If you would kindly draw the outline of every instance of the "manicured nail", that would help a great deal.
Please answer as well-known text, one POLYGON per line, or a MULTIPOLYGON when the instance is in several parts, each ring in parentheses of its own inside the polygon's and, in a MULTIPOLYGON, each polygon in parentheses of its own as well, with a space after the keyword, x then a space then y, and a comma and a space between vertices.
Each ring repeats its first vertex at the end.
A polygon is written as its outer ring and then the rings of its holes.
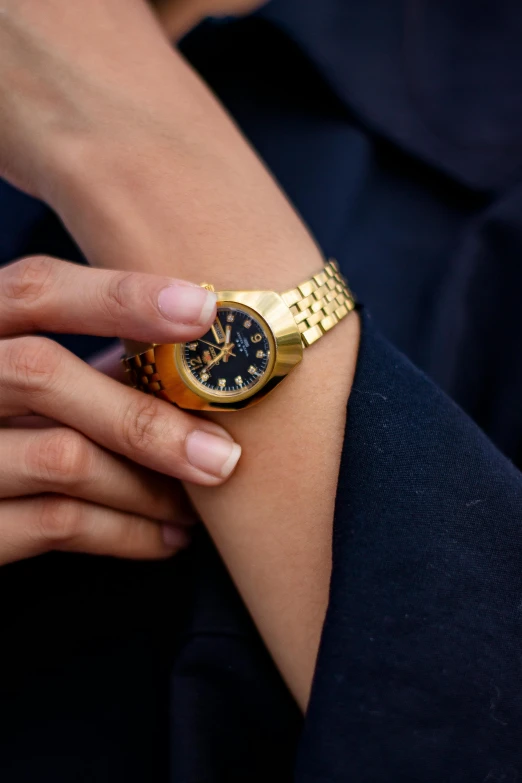
POLYGON ((162 530, 162 534, 163 540, 166 546, 173 549, 178 549, 185 548, 190 542, 190 537, 185 531, 171 525, 163 525, 162 530))
POLYGON ((194 430, 186 438, 186 452, 188 460, 193 466, 206 473, 219 478, 227 478, 235 468, 241 454, 241 448, 238 444, 227 438, 201 430, 194 430))
POLYGON ((161 290, 158 296, 158 307, 164 317, 171 321, 188 324, 207 325, 217 301, 215 293, 198 286, 184 285, 172 285, 161 290))

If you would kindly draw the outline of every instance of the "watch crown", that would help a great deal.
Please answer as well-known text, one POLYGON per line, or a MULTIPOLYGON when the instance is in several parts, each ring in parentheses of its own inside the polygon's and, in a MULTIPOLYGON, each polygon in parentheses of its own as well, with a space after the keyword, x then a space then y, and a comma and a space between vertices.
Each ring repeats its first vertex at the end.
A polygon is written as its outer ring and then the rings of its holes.
POLYGON ((215 289, 213 285, 209 283, 204 282, 200 284, 200 288, 201 287, 212 292, 216 290, 215 289))

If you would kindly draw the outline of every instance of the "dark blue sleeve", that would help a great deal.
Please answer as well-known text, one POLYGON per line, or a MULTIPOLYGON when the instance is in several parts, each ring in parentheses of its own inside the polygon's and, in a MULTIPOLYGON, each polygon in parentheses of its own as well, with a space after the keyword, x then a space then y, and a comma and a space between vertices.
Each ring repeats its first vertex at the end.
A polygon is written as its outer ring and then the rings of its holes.
POLYGON ((415 783, 518 781, 522 767, 521 715, 522 645, 522 477, 465 414, 405 358, 378 334, 366 315, 356 376, 350 399, 335 518, 331 595, 299 759, 298 782, 415 783))

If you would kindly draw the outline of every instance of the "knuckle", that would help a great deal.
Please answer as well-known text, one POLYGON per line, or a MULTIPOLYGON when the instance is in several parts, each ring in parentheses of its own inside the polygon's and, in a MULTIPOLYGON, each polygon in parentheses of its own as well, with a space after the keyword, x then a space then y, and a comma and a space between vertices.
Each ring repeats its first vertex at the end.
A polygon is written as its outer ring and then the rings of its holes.
POLYGON ((54 259, 44 256, 32 256, 20 260, 6 267, 2 276, 2 290, 3 296, 12 301, 18 306, 22 303, 33 304, 44 297, 52 287, 53 275, 57 263, 54 259))
POLYGON ((44 485, 57 486, 70 486, 86 480, 89 476, 91 471, 91 459, 90 450, 87 443, 83 437, 72 430, 58 428, 38 436, 28 449, 26 457, 28 473, 44 485))
POLYGON ((120 434, 126 447, 133 453, 142 453, 150 451, 153 447, 158 438, 159 433, 158 420, 158 405, 156 400, 152 397, 144 395, 139 396, 144 398, 138 400, 128 407, 121 423, 121 430, 120 434))
POLYGON ((30 391, 44 391, 51 386, 61 360, 61 349, 53 340, 36 336, 23 336, 5 342, 7 354, 4 360, 6 379, 10 386, 19 390, 30 391))
POLYGON ((41 538, 50 545, 60 544, 76 536, 81 532, 83 520, 83 507, 81 503, 73 499, 56 495, 42 496, 38 522, 38 532, 41 538))
POLYGON ((114 273, 106 285, 100 289, 102 305, 106 310, 111 319, 122 320, 129 314, 135 312, 136 303, 136 291, 138 286, 137 275, 134 273, 114 273))

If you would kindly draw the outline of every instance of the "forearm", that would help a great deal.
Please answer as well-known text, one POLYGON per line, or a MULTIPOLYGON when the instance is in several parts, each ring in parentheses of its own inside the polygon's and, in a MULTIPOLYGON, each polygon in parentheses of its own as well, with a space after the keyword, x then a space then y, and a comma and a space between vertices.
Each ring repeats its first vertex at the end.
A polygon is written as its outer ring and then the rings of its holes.
POLYGON ((327 602, 331 564, 331 537, 338 470, 343 439, 346 405, 355 366, 359 321, 351 316, 331 334, 332 339, 312 347, 299 369, 263 404, 236 416, 222 415, 220 420, 243 447, 243 457, 233 478, 219 491, 204 491, 190 486, 189 491, 216 543, 256 623, 284 678, 302 707, 306 706, 327 602))
MULTIPOLYGON (((359 322, 353 315, 306 352, 302 365, 262 406, 238 414, 218 417, 243 447, 243 457, 235 476, 226 487, 211 492, 188 486, 191 496, 220 551, 279 668, 302 706, 306 705, 327 599, 330 569, 331 529, 346 405, 355 364, 359 322)), ((183 137, 191 127, 190 141, 171 138, 167 149, 137 150, 127 156, 103 153, 104 165, 84 165, 69 180, 68 199, 73 191, 74 213, 62 207, 61 212, 90 257, 98 264, 175 274, 195 281, 210 280, 217 288, 290 289, 321 267, 322 257, 303 226, 254 155, 210 96, 192 88, 195 78, 180 60, 176 87, 184 94, 185 117, 178 111, 172 121, 183 137), (140 153, 146 157, 146 167, 135 162, 140 153), (194 123, 194 116, 200 112, 206 123, 194 123), (96 181, 91 181, 88 172, 96 172, 96 181), (195 96, 193 106, 188 99, 191 91, 195 96)))

